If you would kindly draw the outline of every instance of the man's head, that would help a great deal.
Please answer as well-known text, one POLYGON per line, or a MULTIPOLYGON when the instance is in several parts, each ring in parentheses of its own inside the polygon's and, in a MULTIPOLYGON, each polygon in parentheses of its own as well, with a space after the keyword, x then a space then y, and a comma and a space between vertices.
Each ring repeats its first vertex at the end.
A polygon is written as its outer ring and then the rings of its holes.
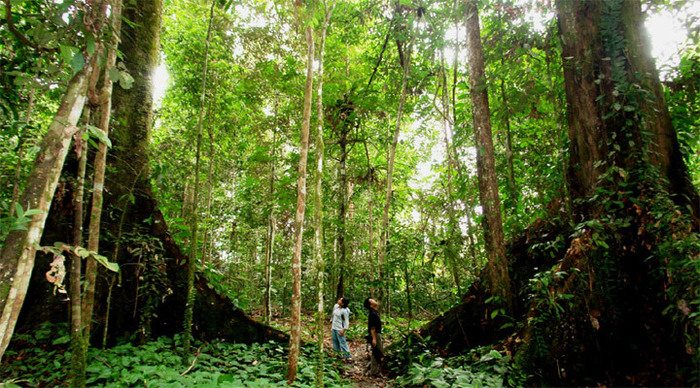
POLYGON ((372 309, 377 310, 379 306, 379 303, 375 300, 372 298, 367 298, 364 302, 364 307, 368 309, 372 309))

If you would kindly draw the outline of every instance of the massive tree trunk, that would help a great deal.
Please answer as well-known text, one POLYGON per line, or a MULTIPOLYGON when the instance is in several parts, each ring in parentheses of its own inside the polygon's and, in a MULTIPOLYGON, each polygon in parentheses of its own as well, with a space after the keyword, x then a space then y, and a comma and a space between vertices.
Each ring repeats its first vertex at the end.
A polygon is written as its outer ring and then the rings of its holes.
POLYGON ((494 150, 492 137, 488 97, 484 66, 483 50, 481 41, 477 1, 468 0, 466 13, 467 17, 466 22, 468 53, 470 90, 472 105, 475 144, 477 151, 477 172, 479 184, 480 200, 484 215, 483 222, 484 236, 488 258, 488 264, 489 286, 493 294, 501 297, 504 303, 509 307, 512 303, 512 298, 507 260, 505 256, 504 238, 498 189, 498 181, 496 176, 494 150))
MULTIPOLYGON (((697 298, 698 282, 694 262, 700 256, 695 214, 697 193, 687 179, 687 171, 680 158, 675 133, 668 120, 657 76, 648 55, 649 49, 643 34, 640 1, 607 0, 583 1, 557 0, 568 108, 570 151, 568 181, 572 197, 574 218, 578 223, 573 234, 568 228, 569 213, 550 214, 547 221, 536 221, 511 249, 512 289, 517 291, 512 317, 525 323, 524 329, 503 342, 530 373, 546 385, 686 385, 697 379, 698 341, 697 307, 687 302, 697 298)), ((470 316, 484 315, 488 306, 479 303, 484 293, 472 289, 466 301, 426 327, 422 333, 455 353, 475 344, 470 340, 488 337, 488 330, 466 330, 469 342, 452 333, 470 316)), ((497 341, 507 332, 490 337, 497 341)), ((496 327, 492 322, 485 329, 496 327)))
MULTIPOLYGON (((562 37, 565 85, 567 99, 570 146, 570 157, 567 177, 572 199, 590 197, 599 185, 598 179, 612 164, 628 164, 634 162, 633 158, 624 158, 626 150, 635 151, 640 149, 642 142, 649 143, 650 162, 658 167, 662 178, 667 179, 669 184, 668 189, 677 203, 691 206, 694 216, 698 218, 698 195, 689 178, 672 124, 654 62, 651 56, 638 0, 621 4, 613 0, 584 2, 557 1, 559 26, 562 37), (634 85, 636 82, 645 90, 646 96, 634 96, 644 114, 644 123, 635 123, 633 129, 621 139, 614 138, 626 124, 627 119, 637 113, 632 111, 635 101, 627 101, 622 89, 613 94, 614 87, 634 85), (622 44, 629 53, 616 58, 610 57, 615 44, 622 44), (603 19, 615 24, 606 28, 603 24, 603 19), (645 140, 642 131, 647 131, 651 138, 645 140), (614 160, 609 157, 609 151, 615 151, 614 160), (616 149, 613 143, 617 144, 620 149, 616 149)), ((582 205, 574 205, 574 211, 580 215, 586 213, 582 205)))
MULTIPOLYGON (((132 23, 124 25, 119 51, 123 53, 125 65, 134 79, 133 86, 127 90, 117 87, 113 93, 112 148, 108 156, 108 173, 106 177, 103 234, 111 238, 101 240, 101 252, 111 252, 108 257, 122 265, 120 283, 100 281, 98 276, 93 323, 95 330, 105 329, 109 316, 109 332, 104 335, 110 344, 119 338, 127 338, 136 334, 144 341, 162 335, 173 335, 182 329, 184 309, 187 294, 186 269, 189 259, 180 249, 174 240, 152 194, 148 164, 149 138, 153 120, 151 75, 157 64, 161 13, 161 0, 147 0, 134 3, 124 9, 124 18, 132 23), (144 243, 150 250, 142 258, 135 255, 131 249, 142 247, 144 243), (145 287, 151 287, 150 292, 142 292, 145 287)), ((200 274, 195 277, 196 298, 194 305, 193 335, 204 340, 220 338, 244 343, 287 340, 287 336, 279 331, 252 320, 227 297, 217 293, 200 274)), ((62 314, 49 315, 47 302, 52 300, 47 293, 35 292, 34 303, 22 312, 22 323, 28 330, 37 324, 37 317, 55 319, 62 314)), ((38 278, 33 279, 32 290, 42 289, 45 281, 38 278)))
MULTIPOLYGON (((153 196, 149 179, 148 144, 153 120, 151 75, 158 62, 162 1, 158 0, 145 0, 125 9, 125 18, 133 23, 125 25, 120 50, 124 55, 126 65, 135 80, 130 90, 116 88, 114 92, 113 148, 109 162, 112 172, 106 184, 108 211, 111 216, 108 227, 110 234, 120 246, 116 260, 124 262, 137 262, 127 249, 137 243, 140 235, 149 240, 155 251, 141 266, 145 269, 150 268, 151 284, 158 284, 159 295, 144 294, 137 299, 137 268, 130 266, 123 267, 121 287, 114 287, 112 298, 121 302, 112 304, 110 315, 110 337, 136 332, 149 325, 153 336, 174 334, 182 329, 187 290, 186 271, 190 258, 183 254, 171 235, 153 196)), ((222 338, 246 343, 271 340, 285 340, 286 336, 279 331, 252 321, 226 297, 216 293, 199 273, 195 278, 196 298, 194 302, 193 335, 203 339, 222 338)), ((100 316, 106 315, 103 308, 100 316)))
POLYGON ((564 257, 549 275, 557 281, 551 286, 557 295, 572 294, 570 303, 560 302, 563 308, 557 315, 546 305, 533 303, 530 322, 524 334, 525 350, 546 378, 562 383, 577 384, 592 381, 620 384, 665 385, 682 383, 676 370, 690 364, 686 346, 697 346, 698 330, 682 307, 697 291, 697 273, 690 273, 683 263, 700 254, 688 242, 697 240, 697 229, 693 231, 693 217, 697 216, 698 196, 688 178, 645 36, 640 2, 617 0, 579 1, 559 0, 557 4, 568 112, 570 152, 567 180, 571 191, 574 218, 579 224, 579 230, 564 257), (551 347, 543 353, 536 344, 547 337, 551 347), (566 374, 556 373, 553 360, 566 374), (686 327, 674 332, 674 327, 686 327))
POLYGON ((310 21, 306 21, 307 25, 305 31, 307 47, 306 78, 301 134, 300 155, 298 169, 297 192, 297 203, 294 227, 294 248, 292 262, 292 298, 291 302, 292 308, 290 341, 288 361, 287 379, 290 385, 295 381, 296 377, 300 347, 301 323, 301 260, 304 224, 306 192, 307 166, 313 86, 314 45, 313 30, 310 21))

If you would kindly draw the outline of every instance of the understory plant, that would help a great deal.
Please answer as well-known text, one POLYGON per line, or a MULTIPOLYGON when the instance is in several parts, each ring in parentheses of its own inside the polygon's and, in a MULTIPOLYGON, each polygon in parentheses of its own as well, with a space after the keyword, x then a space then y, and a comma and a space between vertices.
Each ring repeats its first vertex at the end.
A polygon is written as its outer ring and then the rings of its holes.
MULTIPOLYGON (((194 343, 195 355, 183 357, 178 350, 181 346, 181 340, 179 334, 173 338, 163 337, 139 346, 126 343, 107 349, 89 349, 86 384, 93 386, 127 387, 136 386, 154 386, 262 387, 287 385, 284 376, 286 364, 286 345, 272 342, 259 344, 236 344, 219 341, 194 343)), ((0 369, 0 381, 8 386, 60 386, 66 384, 70 354, 68 346, 70 339, 67 324, 47 324, 30 333, 17 335, 13 347, 7 351, 0 369)), ((314 349, 303 347, 300 359, 298 378, 293 387, 313 386, 315 377, 314 364, 314 349)), ((341 366, 335 361, 329 361, 324 366, 324 385, 328 387, 350 386, 340 375, 341 366)))

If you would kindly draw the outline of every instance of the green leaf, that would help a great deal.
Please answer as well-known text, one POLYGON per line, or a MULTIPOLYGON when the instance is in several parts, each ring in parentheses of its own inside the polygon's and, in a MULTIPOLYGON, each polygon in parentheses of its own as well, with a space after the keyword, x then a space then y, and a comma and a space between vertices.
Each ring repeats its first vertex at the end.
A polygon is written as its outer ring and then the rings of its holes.
POLYGON ((95 51, 95 42, 94 37, 90 36, 88 36, 86 46, 87 51, 89 55, 93 55, 95 51))
POLYGON ((120 71, 120 78, 119 82, 121 87, 126 90, 130 89, 133 85, 134 81, 134 79, 128 72, 124 71, 120 71))
POLYGON ((91 254, 92 253, 88 250, 82 247, 77 247, 75 251, 75 252, 78 256, 82 258, 86 258, 90 256, 91 254))
POLYGON ((108 261, 108 259, 104 256, 103 256, 91 251, 90 253, 92 258, 109 270, 115 272, 119 272, 119 265, 116 263, 108 261))
POLYGON ((106 133, 99 128, 96 127, 91 125, 87 125, 87 127, 89 134, 103 143, 109 148, 113 147, 111 141, 108 137, 106 133))
POLYGON ((24 216, 24 212, 21 205, 19 203, 15 203, 15 207, 16 217, 19 218, 23 218, 24 216))
POLYGON ((120 79, 120 71, 115 67, 113 67, 109 69, 108 74, 110 81, 114 82, 118 82, 120 79))
POLYGON ((52 341, 52 345, 62 345, 70 342, 71 339, 69 335, 64 335, 52 341))
POLYGON ((85 60, 81 52, 79 51, 74 54, 74 55, 70 63, 71 67, 73 71, 73 75, 77 74, 79 72, 84 68, 85 64, 85 60))

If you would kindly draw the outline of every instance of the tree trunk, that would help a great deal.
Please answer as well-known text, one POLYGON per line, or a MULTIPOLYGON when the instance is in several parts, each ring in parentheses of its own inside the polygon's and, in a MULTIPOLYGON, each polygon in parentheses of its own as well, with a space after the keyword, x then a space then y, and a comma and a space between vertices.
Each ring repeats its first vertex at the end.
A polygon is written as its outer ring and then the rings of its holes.
POLYGON ((348 193, 347 164, 348 150, 348 137, 350 129, 350 123, 341 120, 340 127, 340 133, 339 144, 340 148, 339 169, 339 197, 338 220, 337 241, 339 258, 338 263, 339 276, 336 291, 336 299, 344 296, 345 292, 345 270, 347 254, 346 241, 345 243, 346 233, 348 193))
POLYGON ((264 319, 265 323, 269 323, 272 317, 271 298, 271 283, 272 261, 274 251, 275 231, 276 227, 275 208, 275 181, 277 137, 277 125, 278 103, 276 95, 274 116, 275 120, 273 127, 273 140, 271 149, 269 191, 269 209, 266 241, 264 271, 265 283, 263 306, 264 304, 264 319))
POLYGON ((314 196, 314 258, 317 274, 317 315, 316 320, 317 328, 318 360, 316 372, 316 383, 318 387, 323 387, 324 349, 325 317, 324 306, 324 290, 325 264, 323 254, 323 189, 322 191, 324 158, 324 116, 323 93, 324 59, 325 42, 327 31, 335 4, 334 2, 329 9, 324 0, 325 16, 320 38, 318 61, 319 65, 317 87, 317 129, 315 142, 316 146, 316 164, 314 196))
MULTIPOLYGON (((507 164, 508 166, 508 176, 507 183, 508 181, 509 203, 506 207, 513 210, 515 212, 518 199, 518 195, 515 182, 514 161, 514 157, 512 145, 512 141, 510 112, 510 108, 508 102, 505 83, 505 81, 502 77, 500 80, 500 90, 502 98, 503 108, 504 111, 503 116, 505 128, 505 133, 506 139, 505 143, 507 164)), ((503 58, 501 63, 504 63, 503 58)))
MULTIPOLYGON (((389 232, 389 214, 393 192, 392 186, 393 182, 393 174, 396 150, 401 129, 402 119, 405 104, 407 96, 407 83, 410 76, 411 64, 411 56, 413 47, 413 34, 411 33, 411 42, 408 46, 403 55, 401 64, 403 69, 400 97, 397 112, 396 124, 393 135, 393 139, 388 152, 389 152, 387 164, 387 178, 385 200, 383 208, 380 240, 380 244, 378 248, 378 260, 379 280, 380 284, 379 291, 379 295, 380 299, 384 299, 385 280, 384 277, 384 261, 387 253, 389 232)), ((388 312, 390 305, 385 303, 388 312)))
POLYGON ((209 142, 208 158, 207 181, 206 185, 207 189, 206 205, 204 213, 205 215, 205 219, 208 224, 203 237, 202 247, 203 247, 201 263, 202 270, 206 268, 206 264, 209 260, 213 250, 210 246, 213 242, 212 236, 211 215, 211 209, 213 197, 213 187, 214 157, 215 153, 214 148, 214 139, 213 130, 210 122, 207 127, 209 142))
MULTIPOLYGON (((105 137, 109 137, 109 127, 111 115, 111 108, 113 84, 108 72, 116 65, 116 49, 120 40, 121 26, 122 0, 114 0, 112 7, 112 19, 111 23, 112 37, 110 46, 107 50, 107 59, 104 71, 102 87, 99 94, 99 109, 100 113, 98 128, 103 132, 105 137)), ((101 217, 103 206, 103 197, 107 152, 107 144, 100 142, 93 162, 94 168, 92 199, 88 238, 88 250, 98 252, 100 235, 101 217)), ((83 339, 86 349, 90 342, 95 293, 95 288, 97 277, 97 262, 93 259, 88 259, 85 268, 85 290, 81 306, 83 330, 83 339)))
MULTIPOLYGON (((570 146, 570 156, 567 179, 570 185, 572 199, 590 197, 598 186, 598 179, 609 164, 595 162, 609 159, 608 154, 611 150, 607 143, 618 124, 606 119, 606 108, 619 109, 610 91, 613 83, 612 65, 607 57, 609 48, 603 46, 603 42, 596 40, 603 30, 599 21, 609 12, 608 8, 617 4, 614 0, 607 1, 592 1, 588 4, 566 1, 557 1, 559 27, 562 34, 565 87, 569 111, 568 115, 570 146), (601 107, 597 97, 605 95, 607 106, 601 107)), ((618 33, 623 35, 630 57, 625 59, 629 68, 623 76, 631 82, 641 82, 641 86, 651 93, 653 102, 642 104, 645 115, 645 130, 651 134, 651 163, 658 167, 663 178, 668 179, 670 193, 678 195, 673 199, 678 203, 691 206, 693 216, 697 219, 700 200, 689 178, 672 125, 655 65, 651 57, 638 1, 630 1, 623 6, 619 18, 618 33)), ((628 139, 637 142, 631 147, 626 139, 620 147, 633 148, 639 147, 640 139, 628 139)), ((573 206, 574 213, 587 214, 582 204, 573 206)), ((633 137, 643 137, 640 133, 633 137)))
POLYGON ((25 298, 34 263, 36 250, 35 246, 39 244, 48 213, 72 137, 77 131, 76 124, 81 114, 86 98, 87 81, 90 75, 91 67, 87 66, 71 79, 59 108, 43 140, 20 202, 24 209, 36 209, 41 212, 32 216, 31 220, 26 229, 13 231, 6 237, 2 252, 2 259, 0 263, 0 309, 2 313, 0 320, 0 360, 9 343, 25 298))
MULTIPOLYGON (((75 387, 85 387, 85 376, 86 360, 84 344, 82 333, 82 316, 81 309, 82 295, 81 291, 82 259, 79 255, 72 255, 70 265, 69 288, 70 310, 71 356, 71 385, 75 387)), ((79 160, 79 165, 74 190, 74 205, 73 246, 83 246, 83 230, 84 190, 87 165, 87 141, 81 138, 86 129, 77 133, 75 137, 76 153, 79 160)), ((91 109, 85 109, 84 120, 86 125, 90 123, 91 109)))
MULTIPOLYGON (((301 261, 306 193, 306 184, 307 166, 313 85, 314 44, 313 29, 308 20, 309 25, 305 29, 307 47, 306 82, 304 96, 303 118, 301 132, 300 157, 298 169, 297 194, 297 205, 294 226, 294 249, 292 261, 292 305, 291 330, 288 361, 287 379, 290 385, 295 381, 296 377, 300 347, 301 311, 301 261)), ((298 2, 297 8, 301 6, 298 2)))
POLYGON ((183 345, 185 352, 189 352, 192 339, 192 331, 193 313, 195 297, 195 291, 194 284, 197 260, 198 242, 197 236, 198 226, 199 177, 200 163, 200 155, 202 135, 202 129, 205 113, 205 104, 207 88, 207 82, 208 60, 213 21, 216 1, 212 1, 208 24, 203 63, 202 78, 199 113, 196 130, 196 149, 194 177, 194 197, 192 209, 191 226, 191 236, 189 258, 187 270, 187 299, 185 307, 183 331, 183 345))
POLYGON ((512 298, 510 282, 504 244, 499 194, 495 166, 488 97, 484 67, 485 67, 481 40, 477 2, 473 0, 468 0, 466 13, 467 17, 466 22, 468 53, 470 90, 471 95, 475 143, 477 151, 477 174, 479 182, 480 200, 484 216, 483 226, 488 260, 490 287, 492 293, 499 296, 509 308, 512 304, 512 298))

